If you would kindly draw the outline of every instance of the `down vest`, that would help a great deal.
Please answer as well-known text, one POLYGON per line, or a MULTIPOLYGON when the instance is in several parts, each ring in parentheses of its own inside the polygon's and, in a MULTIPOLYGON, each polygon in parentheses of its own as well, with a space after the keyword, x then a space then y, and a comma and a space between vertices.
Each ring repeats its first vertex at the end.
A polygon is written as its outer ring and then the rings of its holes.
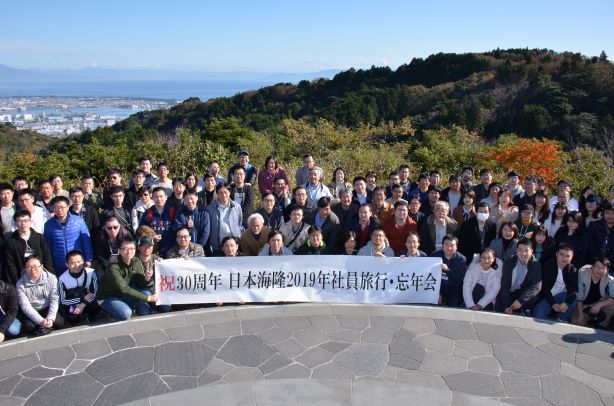
POLYGON ((85 261, 93 262, 93 251, 89 231, 83 219, 75 214, 68 213, 68 218, 63 225, 55 216, 45 223, 44 236, 51 251, 53 266, 57 273, 62 273, 65 268, 65 258, 67 253, 73 250, 79 250, 83 255, 85 261))

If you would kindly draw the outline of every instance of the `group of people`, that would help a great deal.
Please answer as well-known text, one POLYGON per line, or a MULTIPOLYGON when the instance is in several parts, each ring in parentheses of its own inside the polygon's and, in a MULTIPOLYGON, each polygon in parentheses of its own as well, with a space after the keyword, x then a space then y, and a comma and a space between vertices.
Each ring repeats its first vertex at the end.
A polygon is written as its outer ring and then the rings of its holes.
POLYGON ((482 168, 474 180, 474 169, 466 166, 443 185, 440 170, 422 173, 413 182, 409 165, 403 165, 388 174, 387 184, 379 184, 373 171, 351 179, 343 168, 335 168, 328 185, 312 154, 304 156, 303 165, 296 170, 292 189, 286 172, 274 156, 267 157, 260 172, 251 162, 248 151, 242 149, 224 177, 218 162, 212 161, 203 177, 190 171, 185 177, 169 178, 169 167, 159 162, 154 175, 150 158, 144 157, 125 183, 119 170, 110 170, 103 191, 96 190, 93 177, 84 175, 79 184, 65 191, 59 174, 38 182, 35 190, 24 176, 17 176, 9 183, 0 184, 2 264, 0 288, 0 339, 21 334, 45 334, 66 324, 95 319, 101 309, 117 320, 126 320, 133 314, 170 311, 170 306, 155 306, 155 268, 157 259, 217 256, 338 255, 438 257, 442 258, 441 305, 509 313, 520 312, 541 318, 554 317, 561 321, 612 328, 614 309, 614 279, 609 273, 614 256, 614 184, 603 200, 590 185, 582 189, 575 199, 570 182, 561 179, 551 197, 541 178, 509 172, 506 183, 494 182, 491 170, 482 168))

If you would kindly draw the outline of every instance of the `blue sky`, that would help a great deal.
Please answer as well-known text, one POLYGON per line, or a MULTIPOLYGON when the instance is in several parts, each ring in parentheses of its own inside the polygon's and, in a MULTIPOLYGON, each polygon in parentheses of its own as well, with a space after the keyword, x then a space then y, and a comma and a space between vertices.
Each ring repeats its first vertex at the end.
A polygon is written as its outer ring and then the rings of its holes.
POLYGON ((79 68, 88 66, 219 71, 247 70, 265 72, 312 72, 328 69, 367 68, 373 65, 388 65, 394 68, 416 57, 423 57, 440 52, 478 52, 501 48, 548 48, 557 51, 572 51, 592 56, 604 51, 614 59, 614 1, 523 0, 505 1, 362 1, 319 1, 190 1, 126 0, 41 2, 28 0, 4 1, 0 6, 3 18, 0 27, 0 63, 19 68, 79 68))

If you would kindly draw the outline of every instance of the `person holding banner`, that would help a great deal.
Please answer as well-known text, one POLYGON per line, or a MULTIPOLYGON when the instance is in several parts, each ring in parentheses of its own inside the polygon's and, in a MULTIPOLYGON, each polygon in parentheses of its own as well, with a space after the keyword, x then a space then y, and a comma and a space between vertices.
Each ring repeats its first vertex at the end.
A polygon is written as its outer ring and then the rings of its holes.
POLYGON ((283 245, 283 236, 281 232, 277 231, 272 231, 269 235, 267 244, 265 244, 261 250, 258 255, 261 256, 276 256, 293 255, 293 252, 288 248, 283 245))
MULTIPOLYGON (((146 285, 147 289, 149 289, 150 294, 154 294, 156 287, 156 279, 155 275, 156 271, 156 263, 162 259, 153 253, 154 247, 154 240, 150 237, 144 236, 139 239, 137 244, 138 258, 143 265, 146 285)), ((164 313, 172 310, 171 305, 155 305, 155 309, 157 312, 164 313)), ((190 235, 185 228, 178 231, 185 235, 185 234, 190 235)))
POLYGON ((501 285, 501 272, 502 262, 495 258, 495 252, 490 248, 484 248, 479 256, 475 255, 468 269, 463 282, 463 296, 466 308, 472 310, 494 310, 495 301, 501 285))
MULTIPOLYGON (((386 238, 384 231, 377 225, 372 229, 371 234, 371 240, 363 247, 358 251, 358 256, 366 256, 389 257, 394 257, 394 251, 390 247, 386 238)), ((362 207, 368 207, 367 205, 362 207)))
POLYGON ((323 240, 322 230, 315 224, 310 227, 308 231, 309 237, 305 243, 297 250, 296 255, 327 255, 326 246, 323 240))

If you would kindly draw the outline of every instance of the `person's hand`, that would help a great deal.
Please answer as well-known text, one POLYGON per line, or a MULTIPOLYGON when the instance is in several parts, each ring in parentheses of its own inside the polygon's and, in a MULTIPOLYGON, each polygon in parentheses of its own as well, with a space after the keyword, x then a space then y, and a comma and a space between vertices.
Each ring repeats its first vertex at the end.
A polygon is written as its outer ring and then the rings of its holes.
POLYGON ((87 300, 85 301, 89 302, 93 299, 94 295, 93 293, 89 293, 84 296, 84 300, 87 300))
POLYGON ((441 269, 443 272, 447 272, 449 269, 447 265, 443 263, 441 265, 441 269))
POLYGON ((566 303, 563 303, 559 304, 557 312, 560 313, 565 313, 568 309, 568 305, 566 303))
POLYGON ((551 306, 554 311, 558 313, 561 313, 560 309, 559 311, 560 305, 557 303, 556 303, 551 306))
POLYGON ((601 305, 598 303, 596 303, 592 305, 590 309, 590 314, 596 315, 597 314, 598 314, 601 309, 601 305))
POLYGON ((374 255, 374 256, 379 257, 385 257, 385 255, 381 252, 376 252, 374 255))
POLYGON ((157 294, 153 294, 148 296, 147 301, 150 302, 154 303, 158 301, 159 299, 157 294))
POLYGON ((113 255, 109 257, 109 264, 116 264, 118 261, 118 255, 113 255))
POLYGON ((188 218, 187 227, 191 229, 192 227, 193 229, 194 224, 193 220, 190 216, 189 220, 188 218))
POLYGON ((154 242, 160 242, 162 238, 162 236, 158 234, 157 234, 152 237, 152 238, 154 242))
POLYGON ((515 300, 511 305, 510 307, 512 311, 514 311, 518 310, 522 308, 522 304, 517 300, 515 300))
POLYGON ((43 327, 50 328, 52 328, 53 324, 53 320, 48 319, 44 319, 43 322, 43 327))
POLYGON ((0 333, 0 343, 2 343, 4 341, 5 337, 6 336, 2 333, 0 333))
POLYGON ((513 309, 512 311, 511 307, 509 307, 504 310, 505 313, 510 315, 513 314, 513 309))
POLYGON ((145 271, 145 278, 148 282, 151 279, 154 273, 154 272, 153 268, 150 268, 145 271))
POLYGON ((83 311, 85 307, 85 304, 81 303, 77 305, 74 308, 73 314, 78 315, 82 314, 83 311))
POLYGON ((180 257, 183 258, 185 260, 189 260, 190 258, 190 256, 186 254, 184 254, 180 257))
POLYGON ((472 306, 468 309, 473 310, 482 310, 482 306, 478 305, 480 304, 476 304, 472 306))
POLYGON ((91 268, 92 262, 90 261, 86 261, 85 260, 84 265, 86 268, 91 268))

